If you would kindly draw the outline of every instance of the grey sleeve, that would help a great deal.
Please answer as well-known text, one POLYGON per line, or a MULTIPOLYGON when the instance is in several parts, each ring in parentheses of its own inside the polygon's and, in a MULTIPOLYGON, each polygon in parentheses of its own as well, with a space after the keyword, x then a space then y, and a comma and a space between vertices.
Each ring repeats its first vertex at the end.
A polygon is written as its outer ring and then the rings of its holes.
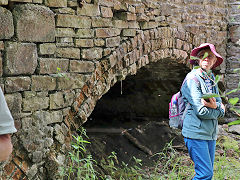
POLYGON ((2 89, 0 87, 0 135, 3 134, 9 134, 17 132, 16 128, 15 127, 13 118, 9 109, 6 102, 2 89))

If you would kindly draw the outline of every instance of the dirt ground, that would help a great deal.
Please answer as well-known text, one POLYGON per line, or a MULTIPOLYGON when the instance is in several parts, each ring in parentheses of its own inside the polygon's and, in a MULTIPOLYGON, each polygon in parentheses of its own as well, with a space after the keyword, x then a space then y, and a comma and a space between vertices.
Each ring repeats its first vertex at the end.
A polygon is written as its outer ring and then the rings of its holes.
POLYGON ((151 166, 157 158, 156 154, 162 151, 166 144, 172 142, 172 145, 177 148, 184 149, 184 145, 183 138, 180 132, 174 131, 170 128, 166 122, 150 121, 143 121, 139 123, 139 122, 131 122, 131 125, 125 124, 115 124, 114 126, 108 127, 95 126, 90 128, 86 127, 87 131, 88 139, 91 143, 87 148, 92 154, 94 159, 98 161, 103 158, 107 158, 112 152, 116 153, 119 162, 123 161, 124 162, 130 164, 133 162, 133 157, 135 157, 142 160, 142 164, 146 166, 151 166))

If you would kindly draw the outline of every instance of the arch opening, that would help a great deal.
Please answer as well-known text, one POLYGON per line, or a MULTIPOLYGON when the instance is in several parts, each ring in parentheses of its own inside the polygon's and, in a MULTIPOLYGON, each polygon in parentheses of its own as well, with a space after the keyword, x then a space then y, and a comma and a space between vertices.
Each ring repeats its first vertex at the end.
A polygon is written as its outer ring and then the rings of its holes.
POLYGON ((87 130, 88 136, 91 143, 89 149, 94 158, 100 160, 103 158, 107 158, 112 152, 116 152, 119 161, 123 161, 130 164, 135 162, 130 160, 133 156, 142 160, 144 165, 149 165, 153 163, 154 158, 151 154, 159 152, 164 148, 166 144, 173 140, 173 145, 178 145, 183 144, 182 136, 169 128, 166 122, 168 119, 168 104, 173 93, 179 90, 182 81, 189 70, 185 65, 166 59, 165 59, 155 63, 152 63, 138 70, 136 75, 127 77, 126 79, 121 82, 117 82, 97 103, 87 122, 83 125, 87 130))
POLYGON ((168 104, 172 95, 178 91, 179 91, 182 81, 186 75, 189 70, 185 65, 176 62, 169 59, 164 59, 157 62, 149 64, 139 69, 136 75, 126 77, 126 79, 120 82, 117 82, 97 103, 94 110, 88 119, 84 126, 87 127, 99 126, 102 127, 109 127, 111 126, 116 127, 127 126, 127 124, 135 123, 143 121, 161 121, 168 118, 168 104))

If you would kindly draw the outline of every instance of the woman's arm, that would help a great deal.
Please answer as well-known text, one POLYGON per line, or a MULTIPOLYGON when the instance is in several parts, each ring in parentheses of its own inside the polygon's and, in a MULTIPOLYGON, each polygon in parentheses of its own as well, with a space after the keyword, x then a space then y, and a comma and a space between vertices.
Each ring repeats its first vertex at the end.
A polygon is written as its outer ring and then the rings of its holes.
POLYGON ((11 137, 10 134, 3 134, 5 135, 0 135, 0 162, 3 161, 7 160, 12 152, 13 148, 11 141, 11 137))

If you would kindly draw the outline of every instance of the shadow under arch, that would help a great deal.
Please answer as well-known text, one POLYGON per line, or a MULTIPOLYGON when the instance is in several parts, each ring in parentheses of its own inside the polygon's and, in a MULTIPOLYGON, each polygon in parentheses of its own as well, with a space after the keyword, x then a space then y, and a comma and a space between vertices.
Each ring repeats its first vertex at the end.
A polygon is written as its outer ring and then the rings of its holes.
POLYGON ((152 62, 138 70, 136 75, 127 76, 126 79, 118 82, 111 87, 108 92, 101 97, 97 102, 95 107, 84 126, 88 127, 95 126, 112 126, 116 127, 123 126, 124 123, 134 122, 146 120, 149 121, 153 120, 160 121, 168 119, 168 104, 172 95, 177 92, 180 88, 183 80, 186 75, 190 70, 185 64, 181 64, 173 60, 169 59, 163 59, 156 62, 152 62))

